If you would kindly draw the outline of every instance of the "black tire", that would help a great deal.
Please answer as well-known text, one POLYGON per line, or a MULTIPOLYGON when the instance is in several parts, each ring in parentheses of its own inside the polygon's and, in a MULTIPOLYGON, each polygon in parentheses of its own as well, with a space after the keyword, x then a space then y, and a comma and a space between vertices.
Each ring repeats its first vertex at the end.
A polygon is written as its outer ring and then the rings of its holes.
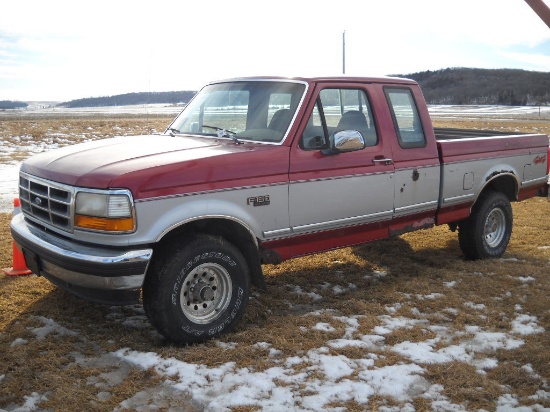
POLYGON ((497 258, 502 256, 506 250, 511 236, 513 223, 513 213, 509 200, 503 193, 491 191, 481 194, 469 218, 459 223, 459 229, 458 234, 460 247, 465 256, 470 259, 497 258))
POLYGON ((245 259, 238 249, 221 237, 200 234, 181 245, 174 244, 164 251, 156 258, 143 286, 143 303, 145 312, 149 320, 158 331, 169 340, 178 343, 200 343, 233 329, 243 315, 249 300, 249 270, 245 259))

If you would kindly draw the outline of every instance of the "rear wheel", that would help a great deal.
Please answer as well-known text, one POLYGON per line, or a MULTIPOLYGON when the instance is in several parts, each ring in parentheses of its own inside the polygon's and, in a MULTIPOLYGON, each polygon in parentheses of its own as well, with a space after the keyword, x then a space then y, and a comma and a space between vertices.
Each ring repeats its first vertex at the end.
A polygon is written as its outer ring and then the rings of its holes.
POLYGON ((472 212, 469 218, 459 223, 459 241, 461 249, 466 257, 472 259, 492 258, 501 257, 506 250, 511 236, 513 223, 513 215, 509 200, 503 193, 490 191, 481 195, 472 212))
POLYGON ((143 286, 143 301, 145 311, 150 321, 162 335, 172 341, 180 343, 193 343, 202 342, 233 329, 243 315, 247 305, 249 296, 249 276, 247 263, 238 249, 221 237, 206 235, 197 235, 183 245, 173 245, 156 258, 143 286))

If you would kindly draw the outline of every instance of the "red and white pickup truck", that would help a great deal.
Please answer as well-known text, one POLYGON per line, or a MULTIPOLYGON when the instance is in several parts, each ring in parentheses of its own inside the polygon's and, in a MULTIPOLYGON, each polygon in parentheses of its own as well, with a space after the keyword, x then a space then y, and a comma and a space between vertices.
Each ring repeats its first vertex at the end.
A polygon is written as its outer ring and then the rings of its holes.
POLYGON ((243 315, 248 302, 250 285, 265 287, 261 264, 275 264, 290 258, 371 241, 445 223, 458 232, 459 244, 468 259, 499 257, 505 252, 511 235, 513 218, 510 203, 547 192, 549 140, 544 134, 506 135, 496 132, 449 129, 434 130, 420 88, 414 81, 390 78, 238 78, 208 84, 191 101, 163 134, 115 138, 71 146, 34 156, 21 164, 19 190, 23 213, 13 217, 11 232, 29 267, 35 273, 84 298, 113 305, 142 301, 148 318, 161 334, 174 342, 200 342, 231 330, 243 315))

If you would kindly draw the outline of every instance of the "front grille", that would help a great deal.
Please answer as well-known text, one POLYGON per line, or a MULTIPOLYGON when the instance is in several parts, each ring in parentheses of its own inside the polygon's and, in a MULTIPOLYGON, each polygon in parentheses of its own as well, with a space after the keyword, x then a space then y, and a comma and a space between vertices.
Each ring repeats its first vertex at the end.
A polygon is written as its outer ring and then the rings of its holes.
POLYGON ((72 232, 72 219, 73 191, 71 187, 63 185, 28 175, 24 173, 20 173, 19 182, 19 196, 23 213, 28 217, 37 222, 53 226, 68 232, 72 232))

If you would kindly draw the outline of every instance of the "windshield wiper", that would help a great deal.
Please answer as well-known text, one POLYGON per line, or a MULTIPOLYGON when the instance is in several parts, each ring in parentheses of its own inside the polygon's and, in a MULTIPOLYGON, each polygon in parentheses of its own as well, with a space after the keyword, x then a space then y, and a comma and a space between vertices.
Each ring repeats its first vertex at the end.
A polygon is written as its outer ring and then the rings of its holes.
POLYGON ((226 129, 220 129, 222 130, 218 130, 217 133, 218 138, 222 138, 225 137, 229 138, 235 142, 237 144, 242 144, 244 143, 238 140, 238 139, 233 132, 225 130, 226 129))
POLYGON ((177 134, 182 134, 180 133, 182 132, 177 129, 173 128, 169 128, 168 131, 169 131, 171 136, 173 137, 177 134))
POLYGON ((217 131, 217 137, 220 138, 229 138, 235 142, 237 144, 243 144, 243 142, 239 141, 237 137, 235 135, 236 133, 217 126, 206 125, 204 124, 201 126, 204 127, 214 129, 217 131))

